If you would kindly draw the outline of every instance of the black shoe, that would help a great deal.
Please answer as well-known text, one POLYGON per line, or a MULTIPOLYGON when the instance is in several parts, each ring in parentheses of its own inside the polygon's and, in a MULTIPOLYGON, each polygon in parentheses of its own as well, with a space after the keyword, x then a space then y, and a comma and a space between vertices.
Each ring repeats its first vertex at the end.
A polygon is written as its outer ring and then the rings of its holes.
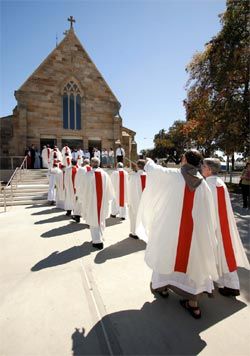
POLYGON ((66 215, 66 216, 70 216, 71 214, 71 210, 67 210, 66 215))
POLYGON ((73 214, 72 219, 76 221, 75 222, 79 223, 80 221, 80 216, 76 215, 74 215, 73 214))
POLYGON ((219 293, 224 296, 238 296, 240 295, 240 291, 238 289, 234 289, 226 287, 222 288, 218 288, 219 293))
POLYGON ((116 215, 112 215, 111 213, 110 217, 115 218, 116 218, 116 215))
POLYGON ((129 236, 130 237, 134 239, 139 239, 137 235, 132 235, 134 234, 130 233, 129 236))
POLYGON ((104 247, 103 243, 92 243, 92 245, 95 249, 96 248, 100 250, 104 248, 104 247))
POLYGON ((125 220, 127 219, 123 217, 121 218, 119 219, 121 220, 125 220))

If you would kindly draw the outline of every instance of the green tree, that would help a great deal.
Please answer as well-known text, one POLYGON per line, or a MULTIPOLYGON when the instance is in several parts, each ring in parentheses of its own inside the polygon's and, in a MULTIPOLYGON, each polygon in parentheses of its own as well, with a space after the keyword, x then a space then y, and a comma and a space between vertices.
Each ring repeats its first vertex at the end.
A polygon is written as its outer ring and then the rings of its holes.
POLYGON ((187 67, 189 75, 189 80, 187 84, 187 98, 185 102, 187 123, 186 128, 187 133, 192 140, 196 142, 197 146, 209 151, 209 147, 213 149, 220 148, 228 154, 232 154, 237 151, 248 153, 250 136, 249 135, 249 112, 248 108, 249 92, 249 1, 228 0, 226 12, 221 16, 222 29, 206 46, 204 52, 195 54, 191 62, 187 67), (190 121, 193 125, 188 125, 190 121))

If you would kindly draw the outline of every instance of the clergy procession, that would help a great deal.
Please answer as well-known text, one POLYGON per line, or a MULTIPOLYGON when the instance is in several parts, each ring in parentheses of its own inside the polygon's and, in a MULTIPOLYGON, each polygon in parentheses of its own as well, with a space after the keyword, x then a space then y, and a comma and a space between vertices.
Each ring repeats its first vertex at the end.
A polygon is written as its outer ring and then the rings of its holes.
POLYGON ((152 271, 150 286, 151 292, 164 298, 168 297, 170 291, 180 296, 180 304, 195 319, 201 318, 199 302, 202 295, 212 296, 216 286, 220 294, 226 297, 234 297, 240 295, 240 284, 236 268, 241 267, 249 270, 250 266, 240 238, 233 213, 229 195, 226 185, 218 175, 220 171, 220 161, 215 158, 204 158, 196 149, 188 150, 182 155, 181 168, 165 168, 157 164, 151 158, 140 159, 136 162, 129 162, 132 168, 125 167, 122 161, 126 160, 124 148, 119 147, 116 163, 116 170, 100 168, 100 159, 95 154, 90 160, 82 155, 73 156, 69 146, 64 146, 61 153, 55 145, 53 151, 48 147, 44 148, 42 156, 44 167, 48 167, 49 190, 48 197, 50 204, 65 211, 66 215, 78 223, 82 220, 89 228, 93 248, 101 250, 105 247, 103 235, 107 218, 118 218, 122 221, 129 218, 130 224, 129 238, 140 239, 146 242, 145 261, 152 271))

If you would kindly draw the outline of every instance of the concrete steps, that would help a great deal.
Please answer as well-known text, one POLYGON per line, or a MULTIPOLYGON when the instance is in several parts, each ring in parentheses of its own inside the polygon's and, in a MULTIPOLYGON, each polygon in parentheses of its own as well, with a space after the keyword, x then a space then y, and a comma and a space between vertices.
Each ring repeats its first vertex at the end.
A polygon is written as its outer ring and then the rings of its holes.
MULTIPOLYGON (((21 176, 18 172, 12 183, 12 193, 13 199, 11 199, 11 188, 10 186, 5 190, 6 194, 6 205, 9 206, 37 204, 43 204, 47 202, 48 185, 47 170, 43 169, 38 170, 26 170, 22 171, 21 176)), ((4 195, 1 191, 0 198, 0 206, 4 207, 4 195)))

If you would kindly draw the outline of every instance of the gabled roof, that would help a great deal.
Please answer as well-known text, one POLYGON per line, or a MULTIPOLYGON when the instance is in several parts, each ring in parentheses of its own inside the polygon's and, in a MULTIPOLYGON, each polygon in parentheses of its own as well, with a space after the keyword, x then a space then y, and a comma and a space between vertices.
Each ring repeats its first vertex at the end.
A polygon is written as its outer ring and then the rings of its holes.
POLYGON ((98 79, 102 81, 110 93, 114 98, 115 101, 119 102, 109 86, 105 80, 84 48, 76 35, 73 29, 72 27, 69 31, 68 29, 66 36, 64 38, 58 45, 44 60, 27 79, 21 86, 18 90, 23 91, 21 90, 25 90, 25 88, 28 83, 32 78, 34 75, 39 74, 48 63, 58 52, 63 51, 64 47, 69 42, 69 40, 72 45, 77 45, 83 53, 83 57, 87 58, 92 65, 94 69, 98 74, 98 79))

